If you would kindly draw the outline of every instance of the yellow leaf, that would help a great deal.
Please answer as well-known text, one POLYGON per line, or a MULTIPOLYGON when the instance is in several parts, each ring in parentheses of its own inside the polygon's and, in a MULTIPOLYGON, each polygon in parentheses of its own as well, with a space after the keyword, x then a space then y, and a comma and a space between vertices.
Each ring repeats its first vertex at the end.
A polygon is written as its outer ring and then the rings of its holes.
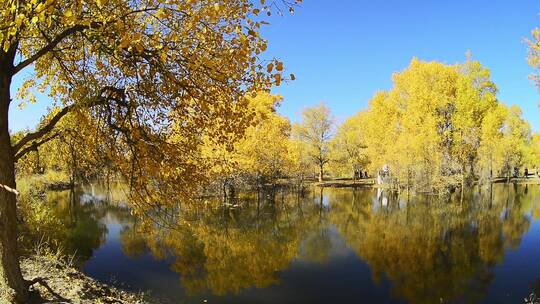
POLYGON ((140 33, 137 33, 133 34, 132 40, 135 42, 137 42, 141 40, 141 35, 140 33))
POLYGON ((160 9, 156 12, 155 17, 160 18, 158 19, 163 19, 167 17, 167 13, 165 12, 163 8, 160 9))
POLYGON ((281 81, 281 74, 275 74, 274 77, 275 81, 275 85, 278 86, 280 85, 281 81))

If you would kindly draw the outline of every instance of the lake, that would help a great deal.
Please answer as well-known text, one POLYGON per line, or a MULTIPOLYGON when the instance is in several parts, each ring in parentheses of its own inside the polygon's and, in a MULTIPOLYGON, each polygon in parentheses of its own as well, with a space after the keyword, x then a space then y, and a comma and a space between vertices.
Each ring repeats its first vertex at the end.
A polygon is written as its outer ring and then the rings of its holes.
POLYGON ((141 222, 132 216, 121 191, 106 191, 96 183, 76 190, 48 194, 48 200, 66 227, 66 251, 77 255, 82 272, 98 280, 134 291, 150 291, 153 296, 170 303, 463 303, 521 303, 533 290, 540 294, 540 185, 499 184, 454 195, 444 200, 429 196, 410 196, 374 189, 314 189, 303 196, 282 191, 259 200, 248 197, 238 201, 240 207, 224 208, 207 201, 201 208, 182 209, 182 217, 163 215, 157 223, 141 222))

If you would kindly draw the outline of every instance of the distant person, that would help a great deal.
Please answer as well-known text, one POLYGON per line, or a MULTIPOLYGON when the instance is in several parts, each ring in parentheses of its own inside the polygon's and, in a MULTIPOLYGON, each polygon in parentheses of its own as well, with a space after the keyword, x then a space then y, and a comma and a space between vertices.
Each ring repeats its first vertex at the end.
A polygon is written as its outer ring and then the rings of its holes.
POLYGON ((366 170, 364 173, 365 178, 368 178, 368 173, 366 170))
POLYGON ((528 178, 528 173, 529 175, 528 170, 528 168, 525 168, 524 170, 524 174, 525 178, 528 178))

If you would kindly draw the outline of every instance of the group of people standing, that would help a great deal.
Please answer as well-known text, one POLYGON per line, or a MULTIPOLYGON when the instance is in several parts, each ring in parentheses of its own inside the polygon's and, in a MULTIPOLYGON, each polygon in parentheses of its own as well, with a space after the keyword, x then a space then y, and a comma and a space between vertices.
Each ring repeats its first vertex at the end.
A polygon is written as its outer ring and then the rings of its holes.
POLYGON ((356 176, 354 177, 361 179, 369 178, 368 172, 367 171, 357 170, 355 173, 356 176))

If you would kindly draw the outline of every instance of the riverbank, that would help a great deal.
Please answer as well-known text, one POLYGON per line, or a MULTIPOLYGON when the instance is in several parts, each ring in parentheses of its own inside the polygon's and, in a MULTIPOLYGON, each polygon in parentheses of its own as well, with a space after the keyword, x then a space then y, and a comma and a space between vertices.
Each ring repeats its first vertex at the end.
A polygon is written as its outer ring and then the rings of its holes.
POLYGON ((337 179, 327 180, 320 182, 315 182, 314 185, 320 187, 331 187, 335 188, 348 187, 370 187, 375 185, 375 179, 371 178, 367 178, 369 179, 359 179, 355 180, 349 179, 337 179))
MULTIPOLYGON (((527 178, 523 177, 512 178, 508 181, 511 183, 526 184, 540 184, 540 177, 539 177, 535 175, 529 175, 527 178)), ((504 178, 496 178, 491 181, 494 183, 506 183, 508 179, 504 178)))
POLYGON ((139 294, 127 292, 96 281, 81 272, 53 255, 34 255, 29 257, 25 257, 21 259, 21 268, 24 278, 29 281, 35 282, 30 288, 32 296, 30 304, 45 303, 73 303, 90 304, 97 303, 101 304, 110 303, 138 304, 143 303, 149 303, 144 294, 139 294))
MULTIPOLYGON (((353 188, 358 187, 376 187, 385 188, 387 185, 378 185, 375 178, 361 179, 354 180, 342 178, 343 179, 336 179, 326 180, 322 182, 313 182, 312 185, 320 187, 342 188, 349 187, 353 188)), ((504 183, 529 184, 533 185, 540 184, 540 177, 533 175, 529 175, 527 178, 523 177, 511 178, 508 182, 506 178, 494 178, 492 181, 493 184, 504 183)))

